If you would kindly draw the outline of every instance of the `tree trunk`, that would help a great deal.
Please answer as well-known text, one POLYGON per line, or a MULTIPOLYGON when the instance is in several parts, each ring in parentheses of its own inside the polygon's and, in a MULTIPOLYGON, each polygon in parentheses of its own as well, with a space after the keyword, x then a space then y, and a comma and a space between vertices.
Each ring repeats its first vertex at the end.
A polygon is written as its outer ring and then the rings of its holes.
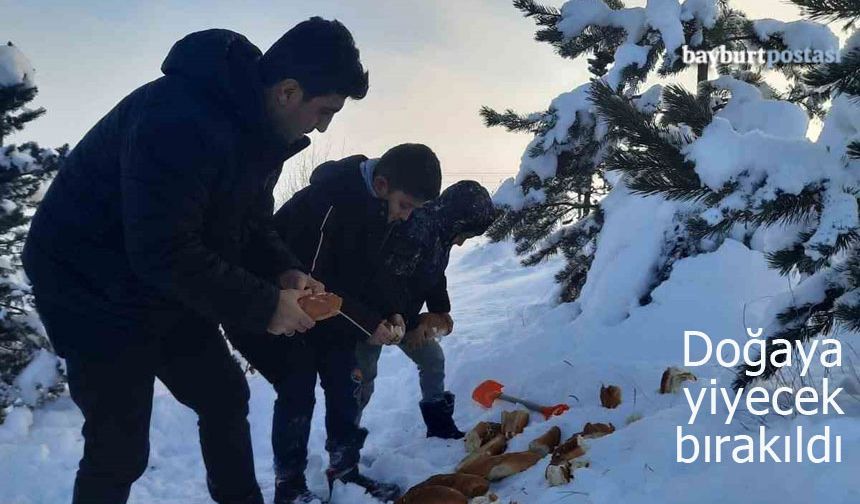
POLYGON ((699 63, 697 69, 697 84, 708 80, 709 63, 699 63))

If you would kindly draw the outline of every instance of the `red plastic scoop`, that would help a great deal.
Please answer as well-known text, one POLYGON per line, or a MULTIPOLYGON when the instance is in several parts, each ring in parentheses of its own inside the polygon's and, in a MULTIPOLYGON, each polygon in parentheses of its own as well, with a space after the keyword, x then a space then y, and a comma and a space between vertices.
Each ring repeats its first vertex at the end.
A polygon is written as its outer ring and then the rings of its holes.
POLYGON ((503 391, 504 385, 494 380, 486 380, 477 386, 472 393, 472 398, 481 405, 486 408, 491 408, 494 401, 498 399, 509 402, 521 405, 532 411, 540 413, 544 415, 545 419, 563 414, 571 408, 566 404, 559 404, 552 406, 543 406, 533 402, 504 394, 503 391))

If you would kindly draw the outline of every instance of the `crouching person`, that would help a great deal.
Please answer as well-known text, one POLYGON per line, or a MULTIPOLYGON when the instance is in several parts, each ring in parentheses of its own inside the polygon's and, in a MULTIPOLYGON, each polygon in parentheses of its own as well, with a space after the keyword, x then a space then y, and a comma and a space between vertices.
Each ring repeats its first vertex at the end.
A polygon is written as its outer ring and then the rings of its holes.
MULTIPOLYGON (((417 211, 409 221, 395 231, 396 247, 392 247, 386 259, 386 270, 396 279, 388 281, 400 295, 408 333, 398 347, 418 366, 422 399, 419 404, 427 429, 427 437, 458 439, 464 436, 453 421, 454 395, 444 389, 444 355, 437 337, 449 334, 453 329, 445 272, 452 246, 461 245, 468 239, 483 234, 494 220, 496 214, 488 191, 475 181, 461 181, 446 189, 439 198, 417 211), (426 302, 428 313, 419 313, 426 302)), ((360 374, 363 378, 360 405, 362 410, 367 406, 373 393, 378 361, 381 351, 381 347, 358 342, 356 354, 360 374)))
POLYGON ((165 75, 129 94, 82 138, 55 179, 34 217, 22 259, 33 286, 37 309, 57 353, 66 358, 70 395, 83 414, 84 450, 73 489, 72 503, 124 504, 132 486, 147 467, 154 380, 159 378, 177 399, 198 414, 199 436, 211 498, 220 503, 263 504, 263 499, 255 477, 248 414, 249 387, 219 330, 219 323, 255 334, 305 331, 315 324, 297 305, 306 288, 321 289, 301 271, 304 267, 272 228, 272 190, 284 161, 310 144, 304 133, 326 127, 348 95, 363 96, 367 80, 345 26, 316 18, 297 25, 264 55, 242 35, 226 30, 209 30, 189 35, 175 44, 161 67, 165 75), (318 77, 333 66, 341 76, 348 60, 361 86, 357 94, 333 85, 314 95, 301 95, 298 74, 283 72, 297 63, 291 53, 306 52, 307 47, 323 47, 298 70, 318 77), (347 48, 330 43, 334 40, 350 41, 347 48), (265 264, 267 272, 251 266, 265 264))
POLYGON ((419 144, 403 144, 389 150, 377 161, 360 155, 325 163, 313 171, 309 186, 296 193, 275 215, 275 226, 297 255, 309 268, 310 274, 344 299, 340 315, 321 321, 304 335, 274 338, 264 345, 257 338, 248 344, 240 337, 232 338, 241 352, 273 384, 277 394, 274 410, 272 437, 276 483, 275 503, 311 502, 316 498, 306 486, 307 447, 315 401, 315 386, 318 375, 325 393, 326 449, 331 457, 327 475, 330 485, 337 481, 356 484, 381 501, 396 499, 400 493, 398 486, 371 480, 358 472, 358 461, 367 431, 358 427, 359 397, 362 379, 355 371, 355 347, 357 340, 373 347, 401 342, 394 327, 405 331, 405 323, 389 293, 372 287, 378 283, 373 279, 384 273, 385 250, 390 246, 393 230, 399 222, 408 220, 413 210, 439 195, 441 180, 439 161, 430 148, 419 144))

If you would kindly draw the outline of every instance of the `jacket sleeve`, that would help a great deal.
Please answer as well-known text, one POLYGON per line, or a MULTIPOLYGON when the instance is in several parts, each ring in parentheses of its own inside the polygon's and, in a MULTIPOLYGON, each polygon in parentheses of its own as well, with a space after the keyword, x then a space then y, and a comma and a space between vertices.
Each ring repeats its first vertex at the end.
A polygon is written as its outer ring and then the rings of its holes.
POLYGON ((307 272, 307 268, 297 257, 275 229, 273 220, 274 202, 273 193, 277 178, 277 171, 270 178, 263 193, 259 197, 248 222, 249 238, 243 253, 243 264, 256 274, 269 278, 275 278, 287 270, 296 269, 307 272))
POLYGON ((126 251, 132 269, 140 279, 213 321, 251 332, 264 332, 279 300, 279 291, 276 286, 225 260, 204 244, 201 235, 212 186, 217 176, 219 159, 211 154, 211 147, 204 142, 194 124, 182 119, 144 117, 131 131, 120 160, 121 170, 122 214, 126 251))
POLYGON ((447 288, 447 279, 444 273, 442 273, 433 287, 422 294, 410 299, 408 303, 408 315, 406 315, 407 330, 411 330, 419 325, 419 317, 421 310, 426 303, 428 312, 433 313, 449 313, 451 308, 447 288))
POLYGON ((432 313, 449 313, 451 309, 450 300, 447 289, 447 277, 443 272, 439 279, 431 289, 427 292, 426 300, 428 311, 432 313))
MULTIPOLYGON (((339 249, 338 238, 341 234, 337 212, 332 198, 324 191, 312 185, 299 191, 276 212, 274 219, 276 229, 281 235, 298 253, 299 260, 306 264, 311 275, 326 284, 326 290, 337 294, 343 298, 342 311, 371 335, 384 317, 379 313, 360 301, 342 285, 337 267, 336 254, 346 252, 339 249)), ((357 338, 364 340, 368 339, 368 335, 356 328, 357 338)))

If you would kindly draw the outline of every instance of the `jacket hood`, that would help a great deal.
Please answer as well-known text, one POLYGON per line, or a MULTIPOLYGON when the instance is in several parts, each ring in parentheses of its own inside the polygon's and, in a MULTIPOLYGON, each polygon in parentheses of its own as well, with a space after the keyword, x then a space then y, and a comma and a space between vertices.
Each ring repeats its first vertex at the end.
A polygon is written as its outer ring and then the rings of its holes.
POLYGON ((313 170, 310 179, 310 183, 333 187, 338 186, 353 186, 360 182, 364 188, 363 179, 360 170, 360 164, 368 158, 362 155, 354 155, 343 159, 328 161, 321 164, 313 170))
POLYGON ((189 34, 174 44, 160 68, 165 75, 182 77, 190 81, 225 109, 237 116, 244 125, 254 128, 262 128, 264 115, 262 87, 259 75, 258 63, 262 52, 244 36, 233 31, 222 29, 211 29, 189 34))
POLYGON ((443 191, 440 196, 425 207, 430 213, 435 214, 440 231, 440 236, 445 243, 450 243, 458 234, 465 233, 476 235, 483 235, 496 218, 496 211, 489 192, 477 182, 468 180, 457 182, 443 191))

